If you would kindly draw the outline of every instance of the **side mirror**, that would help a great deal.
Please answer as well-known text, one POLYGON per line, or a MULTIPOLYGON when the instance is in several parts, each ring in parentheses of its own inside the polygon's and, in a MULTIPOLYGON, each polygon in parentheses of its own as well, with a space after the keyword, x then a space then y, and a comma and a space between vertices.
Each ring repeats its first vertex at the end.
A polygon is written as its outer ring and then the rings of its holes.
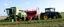
POLYGON ((5 13, 5 10, 4 11, 5 13))

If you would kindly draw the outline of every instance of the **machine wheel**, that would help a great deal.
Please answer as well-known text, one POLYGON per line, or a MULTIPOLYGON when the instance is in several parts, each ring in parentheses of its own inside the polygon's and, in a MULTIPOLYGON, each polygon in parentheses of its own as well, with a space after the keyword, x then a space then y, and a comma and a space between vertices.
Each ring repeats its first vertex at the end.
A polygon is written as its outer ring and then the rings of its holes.
POLYGON ((20 20, 24 21, 24 17, 21 17, 20 20))
POLYGON ((43 17, 44 20, 47 20, 49 18, 47 17, 49 16, 45 15, 43 17))
POLYGON ((40 19, 43 19, 42 15, 41 17, 40 15, 40 19))
POLYGON ((29 19, 29 17, 26 17, 26 21, 30 20, 29 19))
POLYGON ((58 17, 54 16, 53 15, 53 19, 56 19, 58 17))
POLYGON ((38 20, 38 16, 36 16, 32 18, 35 20, 38 20))

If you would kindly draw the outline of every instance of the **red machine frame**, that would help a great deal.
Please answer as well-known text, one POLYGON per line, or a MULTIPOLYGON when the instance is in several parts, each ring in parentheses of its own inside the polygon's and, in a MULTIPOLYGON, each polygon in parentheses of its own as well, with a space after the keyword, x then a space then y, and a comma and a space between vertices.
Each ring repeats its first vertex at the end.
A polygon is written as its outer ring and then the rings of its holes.
POLYGON ((37 10, 26 10, 27 18, 30 20, 34 19, 32 18, 36 16, 37 12, 37 10))

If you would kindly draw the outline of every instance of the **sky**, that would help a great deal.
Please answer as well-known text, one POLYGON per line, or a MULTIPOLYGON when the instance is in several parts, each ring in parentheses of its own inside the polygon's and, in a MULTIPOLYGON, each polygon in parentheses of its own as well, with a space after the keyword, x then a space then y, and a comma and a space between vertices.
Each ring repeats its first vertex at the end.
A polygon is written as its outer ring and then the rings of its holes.
POLYGON ((19 7, 23 10, 28 10, 37 9, 35 8, 39 7, 39 12, 44 12, 45 10, 45 8, 51 7, 55 8, 57 12, 64 12, 64 0, 0 0, 0 16, 6 16, 7 15, 6 12, 4 12, 5 9, 9 7, 14 7, 15 6, 19 7))

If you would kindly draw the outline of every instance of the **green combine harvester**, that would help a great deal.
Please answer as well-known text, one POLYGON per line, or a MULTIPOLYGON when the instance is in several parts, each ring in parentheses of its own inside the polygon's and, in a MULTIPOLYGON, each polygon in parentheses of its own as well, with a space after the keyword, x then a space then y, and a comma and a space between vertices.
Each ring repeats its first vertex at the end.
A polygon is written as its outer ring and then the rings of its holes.
POLYGON ((10 7, 12 8, 6 8, 6 12, 8 16, 6 19, 3 20, 9 20, 13 22, 16 21, 24 20, 24 15, 25 11, 20 9, 21 8, 14 7, 10 7))

